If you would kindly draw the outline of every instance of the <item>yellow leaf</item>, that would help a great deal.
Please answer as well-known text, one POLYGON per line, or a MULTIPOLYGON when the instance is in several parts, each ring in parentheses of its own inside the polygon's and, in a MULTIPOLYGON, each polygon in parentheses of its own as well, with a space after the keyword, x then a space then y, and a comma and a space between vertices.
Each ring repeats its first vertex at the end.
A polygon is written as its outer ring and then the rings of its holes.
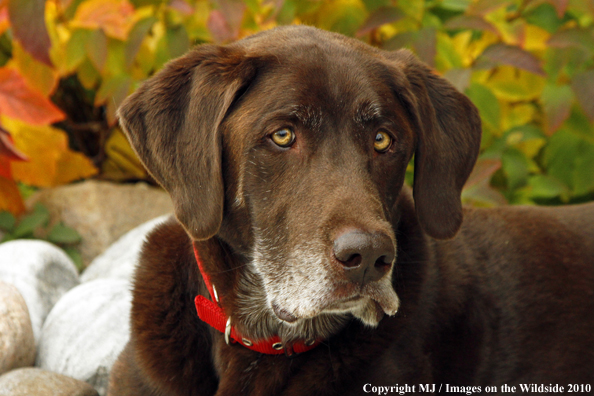
POLYGON ((523 36, 525 22, 521 19, 515 19, 511 21, 508 20, 508 14, 506 8, 500 8, 493 12, 486 15, 484 19, 494 25, 500 33, 504 43, 512 45, 519 45, 523 36))
POLYGON ((78 7, 74 18, 71 22, 71 26, 80 28, 95 29, 102 28, 108 36, 122 40, 126 40, 129 32, 134 22, 134 8, 127 0, 90 0, 83 3, 78 7))
POLYGON ((57 162, 56 172, 56 176, 54 180, 54 185, 59 185, 68 183, 77 180, 90 177, 96 174, 98 171, 94 166, 89 158, 88 158, 81 153, 68 150, 61 153, 61 155, 57 162))
POLYGON ((2 117, 2 124, 12 135, 16 147, 31 159, 27 162, 15 162, 11 164, 13 177, 17 180, 30 185, 41 187, 51 187, 85 177, 91 176, 96 170, 89 160, 73 159, 72 154, 76 154, 75 157, 83 155, 71 151, 68 147, 68 141, 66 133, 59 129, 48 126, 34 126, 6 117, 2 117))
POLYGON ((511 101, 529 101, 540 97, 546 81, 543 77, 530 72, 514 68, 510 66, 499 66, 484 82, 485 85, 492 89, 495 94, 499 99, 511 101))
POLYGON ((545 30, 539 27, 532 25, 526 25, 524 31, 525 36, 523 48, 528 51, 543 51, 548 48, 547 43, 551 35, 545 30))
POLYGON ((21 196, 15 181, 10 179, 6 178, 0 176, 0 211, 8 211, 16 215, 23 213, 25 211, 25 207, 21 196))
POLYGON ((536 111, 534 105, 527 103, 522 103, 514 105, 510 104, 506 102, 501 102, 501 119, 502 123, 501 125, 503 130, 507 130, 512 128, 518 126, 524 125, 531 121, 535 117, 536 111))
POLYGON ((27 52, 23 50, 18 41, 13 41, 13 57, 11 62, 14 62, 14 66, 19 70, 29 86, 34 88, 45 96, 50 96, 56 87, 58 82, 58 73, 47 65, 36 60, 27 52))
POLYGON ((103 163, 102 170, 102 175, 107 178, 113 180, 118 180, 143 179, 148 176, 142 164, 135 154, 123 132, 119 128, 115 128, 106 143, 105 148, 106 159, 103 163))

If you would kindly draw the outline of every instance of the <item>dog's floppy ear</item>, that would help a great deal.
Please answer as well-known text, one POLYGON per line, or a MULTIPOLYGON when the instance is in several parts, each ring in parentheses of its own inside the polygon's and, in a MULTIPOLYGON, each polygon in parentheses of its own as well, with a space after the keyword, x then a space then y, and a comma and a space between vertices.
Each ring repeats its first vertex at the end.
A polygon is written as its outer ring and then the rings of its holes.
POLYGON ((410 92, 408 100, 417 129, 413 194, 418 219, 421 226, 429 236, 439 239, 452 238, 460 228, 462 220, 461 191, 475 163, 480 148, 481 132, 481 121, 476 108, 467 97, 460 93, 444 79, 434 74, 428 66, 421 62, 408 50, 401 50, 390 54, 390 58, 396 62, 408 81, 410 92))
POLYGON ((224 188, 221 165, 222 145, 219 126, 238 92, 253 75, 253 71, 240 49, 210 45, 203 45, 166 65, 164 69, 148 80, 133 94, 126 99, 118 111, 119 121, 140 159, 151 174, 171 195, 176 216, 192 238, 199 240, 208 239, 218 232, 223 216, 224 188))

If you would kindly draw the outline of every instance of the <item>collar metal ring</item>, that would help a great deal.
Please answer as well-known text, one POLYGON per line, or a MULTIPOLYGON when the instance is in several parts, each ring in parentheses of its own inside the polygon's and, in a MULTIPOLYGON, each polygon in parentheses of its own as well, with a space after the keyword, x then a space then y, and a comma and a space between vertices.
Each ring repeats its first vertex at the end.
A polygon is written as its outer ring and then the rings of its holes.
POLYGON ((225 335, 225 341, 227 345, 230 345, 230 341, 231 327, 231 317, 229 317, 226 323, 224 337, 225 335))

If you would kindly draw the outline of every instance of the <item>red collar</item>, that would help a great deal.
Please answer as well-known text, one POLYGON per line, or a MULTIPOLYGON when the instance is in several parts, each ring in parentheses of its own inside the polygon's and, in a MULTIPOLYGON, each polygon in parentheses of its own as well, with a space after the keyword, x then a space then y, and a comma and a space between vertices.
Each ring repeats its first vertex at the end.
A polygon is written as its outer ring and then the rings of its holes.
POLYGON ((290 346, 283 345, 279 336, 275 336, 268 339, 256 341, 246 339, 239 334, 231 323, 231 320, 225 314, 222 308, 217 304, 220 300, 213 285, 212 284, 209 277, 204 270, 203 264, 197 251, 196 244, 193 244, 197 264, 212 300, 216 301, 216 303, 208 299, 201 295, 196 296, 195 300, 195 304, 198 316, 201 320, 220 332, 225 334, 225 339, 227 344, 234 343, 238 343, 249 349, 260 353, 269 354, 284 354, 291 356, 311 350, 320 344, 320 340, 305 342, 301 341, 297 342, 290 346))

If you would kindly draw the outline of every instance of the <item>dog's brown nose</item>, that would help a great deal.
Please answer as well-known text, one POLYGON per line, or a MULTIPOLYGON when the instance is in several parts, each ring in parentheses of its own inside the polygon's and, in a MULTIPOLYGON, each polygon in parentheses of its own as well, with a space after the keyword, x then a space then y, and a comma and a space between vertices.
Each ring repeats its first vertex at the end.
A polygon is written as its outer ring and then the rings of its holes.
POLYGON ((389 236, 381 232, 371 233, 359 230, 352 230, 338 236, 334 242, 333 250, 336 258, 343 266, 347 277, 354 283, 358 283, 362 285, 381 279, 389 270, 395 256, 394 244, 389 236))

